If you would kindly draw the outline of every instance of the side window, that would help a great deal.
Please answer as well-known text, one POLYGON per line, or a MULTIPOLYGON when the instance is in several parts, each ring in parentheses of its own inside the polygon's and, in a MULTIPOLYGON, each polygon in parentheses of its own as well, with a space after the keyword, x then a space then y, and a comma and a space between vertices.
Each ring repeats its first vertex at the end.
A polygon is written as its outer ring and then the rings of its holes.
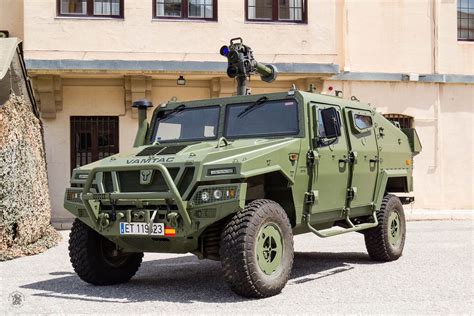
POLYGON ((122 18, 124 17, 124 0, 57 0, 57 12, 58 16, 81 17, 99 17, 122 18))
POLYGON ((457 0, 457 35, 458 41, 474 41, 474 0, 457 0))
MULTIPOLYGON (((336 110, 335 126, 336 124, 339 131, 339 135, 341 135, 342 124, 341 119, 340 112, 336 108, 330 107, 328 108, 317 108, 317 127, 318 143, 318 147, 325 147, 337 143, 340 136, 331 138, 327 138, 328 134, 325 127, 324 120, 322 119, 323 115, 323 110, 332 108, 336 110)), ((329 134, 334 133, 334 130, 330 131, 329 130, 329 134)))
POLYGON ((354 114, 354 123, 357 128, 361 130, 370 128, 371 126, 372 128, 372 118, 369 116, 357 114, 354 114))
MULTIPOLYGON (((321 111, 324 109, 318 108, 318 119, 317 123, 318 127, 318 136, 321 137, 326 137, 326 132, 324 128, 324 124, 322 120, 321 119, 321 111)), ((341 119, 339 111, 337 111, 337 119, 339 126, 342 126, 341 119)))
POLYGON ((217 0, 153 0, 153 17, 157 19, 191 19, 204 20, 217 21, 217 0))

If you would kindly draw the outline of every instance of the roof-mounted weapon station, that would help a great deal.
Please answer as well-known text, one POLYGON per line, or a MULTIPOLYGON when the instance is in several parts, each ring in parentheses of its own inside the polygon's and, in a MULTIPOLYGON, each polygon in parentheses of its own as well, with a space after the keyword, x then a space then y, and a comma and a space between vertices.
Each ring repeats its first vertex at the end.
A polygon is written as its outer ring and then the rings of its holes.
POLYGON ((256 73, 260 74, 261 80, 269 83, 274 81, 276 79, 278 72, 277 68, 273 65, 269 64, 265 65, 256 61, 253 56, 253 52, 251 48, 243 44, 243 41, 241 37, 231 39, 229 46, 222 46, 220 50, 220 54, 228 59, 227 75, 231 78, 236 78, 238 83, 237 90, 237 95, 248 95, 249 91, 247 88, 247 81, 250 77, 252 75, 256 73))

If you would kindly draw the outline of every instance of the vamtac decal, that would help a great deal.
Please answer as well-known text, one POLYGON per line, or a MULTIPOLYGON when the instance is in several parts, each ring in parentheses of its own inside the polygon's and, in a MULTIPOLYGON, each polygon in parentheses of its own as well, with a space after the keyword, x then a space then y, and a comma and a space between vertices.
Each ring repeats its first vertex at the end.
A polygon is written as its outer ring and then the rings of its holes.
POLYGON ((174 161, 174 157, 170 157, 164 158, 166 157, 162 157, 160 158, 150 158, 132 159, 127 159, 126 164, 144 164, 157 163, 172 162, 174 161))

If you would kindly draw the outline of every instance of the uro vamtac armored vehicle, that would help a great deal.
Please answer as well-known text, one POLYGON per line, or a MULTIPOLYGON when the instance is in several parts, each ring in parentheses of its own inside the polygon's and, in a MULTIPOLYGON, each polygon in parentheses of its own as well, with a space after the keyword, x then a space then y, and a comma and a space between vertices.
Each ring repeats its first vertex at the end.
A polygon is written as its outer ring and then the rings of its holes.
POLYGON ((228 75, 238 81, 238 96, 185 102, 171 102, 154 110, 149 126, 146 115, 150 102, 143 100, 134 103, 139 113, 139 125, 133 149, 75 169, 65 195, 65 208, 76 217, 71 233, 69 249, 72 264, 77 274, 85 281, 99 286, 127 282, 139 268, 144 252, 183 253, 191 252, 199 257, 221 261, 224 278, 236 293, 250 297, 267 297, 279 293, 288 281, 293 261, 293 235, 311 232, 322 238, 350 232, 363 232, 369 256, 378 261, 391 261, 401 257, 405 241, 406 224, 402 205, 414 201, 408 194, 413 188, 413 157, 422 149, 415 129, 402 129, 379 114, 369 104, 292 89, 288 92, 259 95, 247 95, 246 78, 257 72, 264 81, 271 82, 276 78, 277 70, 274 66, 261 64, 255 61, 250 48, 239 39, 233 39, 230 46, 224 46, 220 53, 229 59, 228 75))

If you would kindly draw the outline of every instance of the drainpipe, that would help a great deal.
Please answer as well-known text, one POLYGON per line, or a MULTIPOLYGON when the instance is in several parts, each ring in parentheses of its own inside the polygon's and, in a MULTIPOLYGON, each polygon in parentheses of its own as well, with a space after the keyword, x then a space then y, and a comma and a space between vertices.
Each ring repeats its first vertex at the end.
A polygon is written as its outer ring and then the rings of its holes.
POLYGON ((147 110, 149 108, 153 106, 151 101, 149 101, 145 99, 143 99, 133 102, 133 103, 132 107, 138 109, 138 128, 135 140, 133 146, 136 147, 142 146, 144 144, 146 135, 148 131, 147 110))

